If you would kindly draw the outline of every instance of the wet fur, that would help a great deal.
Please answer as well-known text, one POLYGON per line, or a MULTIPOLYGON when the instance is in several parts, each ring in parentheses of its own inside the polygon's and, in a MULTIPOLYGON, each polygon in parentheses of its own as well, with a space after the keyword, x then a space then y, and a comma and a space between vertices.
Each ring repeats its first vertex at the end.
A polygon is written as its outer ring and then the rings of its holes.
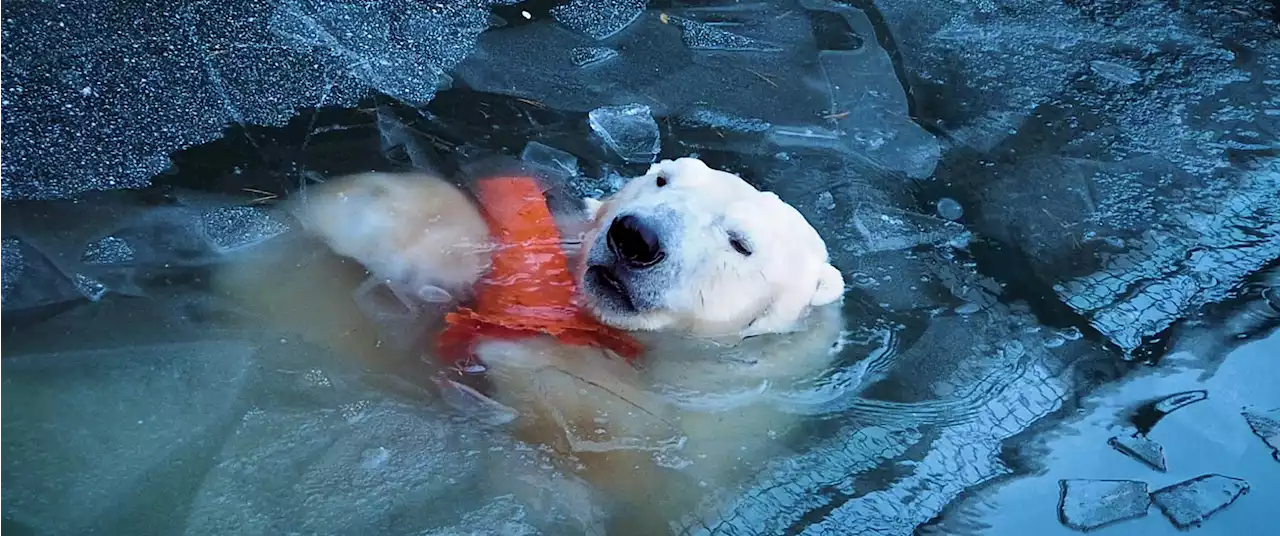
MULTIPOLYGON (((651 534, 665 531, 665 520, 689 514, 706 491, 728 487, 752 473, 773 452, 784 447, 780 441, 798 418, 775 409, 760 395, 745 395, 741 404, 709 411, 685 407, 655 389, 681 389, 709 393, 748 392, 767 381, 775 388, 791 379, 813 378, 827 368, 844 323, 836 303, 808 307, 817 298, 804 297, 805 310, 785 324, 787 335, 771 334, 740 340, 747 319, 730 318, 705 331, 732 332, 727 344, 680 335, 701 329, 698 318, 681 318, 665 324, 660 331, 637 334, 648 349, 638 369, 596 349, 562 345, 549 338, 482 343, 477 353, 488 365, 495 399, 521 414, 512 425, 517 439, 550 448, 564 470, 607 492, 615 505, 607 523, 591 524, 584 530, 614 534, 651 534), (680 469, 665 467, 678 460, 691 463, 680 469)), ((357 359, 394 363, 401 349, 426 343, 411 336, 388 345, 386 329, 423 333, 418 327, 445 311, 414 300, 418 284, 460 290, 475 282, 487 261, 481 238, 485 230, 473 205, 457 202, 453 187, 433 177, 376 174, 341 179, 285 206, 302 221, 309 234, 335 253, 317 250, 311 238, 288 242, 272 254, 225 268, 216 281, 223 290, 267 318, 275 327, 291 331, 357 359), (410 304, 403 317, 370 319, 351 297, 352 290, 368 287, 370 283, 390 282, 410 304), (369 228, 361 218, 375 218, 383 227, 369 228), (356 204, 339 204, 340 199, 360 199, 356 204)), ((599 218, 619 202, 587 200, 585 220, 597 222, 583 243, 586 251, 598 233, 599 218)), ((495 461, 490 487, 515 493, 530 492, 495 461)))

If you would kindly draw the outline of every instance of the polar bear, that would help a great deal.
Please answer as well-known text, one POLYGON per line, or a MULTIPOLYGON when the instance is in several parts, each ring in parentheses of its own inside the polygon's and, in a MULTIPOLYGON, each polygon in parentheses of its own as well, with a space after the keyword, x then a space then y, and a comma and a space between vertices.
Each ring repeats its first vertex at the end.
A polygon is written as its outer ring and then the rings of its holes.
MULTIPOLYGON (((574 262, 581 307, 603 323, 634 333, 646 349, 636 366, 595 347, 569 346, 550 338, 481 341, 473 350, 487 368, 491 399, 519 415, 510 425, 518 439, 551 452, 565 470, 606 493, 616 508, 603 531, 612 534, 665 532, 666 520, 689 514, 706 491, 728 486, 752 473, 774 451, 784 448, 781 439, 800 419, 775 403, 790 386, 814 379, 829 368, 844 325, 838 304, 844 290, 843 276, 831 263, 824 240, 796 209, 771 193, 760 191, 736 175, 711 168, 696 158, 659 161, 605 200, 584 199, 584 234, 574 262)), ((459 189, 440 179, 423 175, 366 174, 333 181, 289 206, 308 231, 341 257, 367 269, 370 282, 385 284, 411 311, 425 302, 463 299, 487 267, 486 227, 479 210, 459 189)), ((320 305, 314 288, 307 296, 282 297, 277 283, 260 281, 247 293, 256 301, 305 300, 305 308, 343 307, 340 297, 320 305)), ((327 342, 348 353, 368 352, 378 344, 350 337, 350 331, 310 319, 290 327, 344 334, 327 342)), ((499 470, 490 484, 520 490, 507 473, 499 470)), ((234 294, 245 294, 242 276, 229 286, 234 294)), ((353 321, 354 314, 343 314, 332 324, 353 321)))

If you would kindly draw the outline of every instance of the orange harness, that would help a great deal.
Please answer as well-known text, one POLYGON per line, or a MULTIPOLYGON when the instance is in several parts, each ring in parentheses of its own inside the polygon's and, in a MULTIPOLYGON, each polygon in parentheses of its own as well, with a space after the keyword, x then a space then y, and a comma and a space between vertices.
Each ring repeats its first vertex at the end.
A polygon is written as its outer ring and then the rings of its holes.
POLYGON ((446 316, 446 326, 437 341, 440 358, 461 367, 476 363, 473 353, 474 343, 485 337, 515 339, 547 334, 569 344, 606 348, 629 360, 639 355, 641 346, 624 332, 601 323, 575 306, 576 284, 561 243, 561 236, 537 180, 529 177, 502 177, 480 180, 477 185, 477 196, 496 247, 492 257, 492 267, 477 285, 477 298, 472 308, 462 307, 446 316))

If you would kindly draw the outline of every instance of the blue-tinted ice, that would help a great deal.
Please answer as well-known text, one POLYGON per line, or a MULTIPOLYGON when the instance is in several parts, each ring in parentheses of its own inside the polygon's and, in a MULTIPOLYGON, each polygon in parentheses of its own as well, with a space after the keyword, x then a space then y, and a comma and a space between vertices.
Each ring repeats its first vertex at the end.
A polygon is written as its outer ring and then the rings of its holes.
POLYGON ((1148 494, 1146 483, 1138 481, 1108 480, 1077 480, 1060 480, 1059 516, 1062 523, 1076 530, 1089 531, 1129 519, 1145 516, 1151 504, 1151 498, 1148 494))
POLYGON ((651 110, 647 105, 631 104, 622 106, 602 107, 591 111, 588 115, 588 123, 592 132, 601 140, 606 147, 624 161, 630 163, 650 163, 654 162, 660 150, 660 134, 658 126, 651 114, 651 110))
POLYGON ((1280 462, 1280 408, 1264 412, 1245 410, 1242 414, 1253 432, 1271 449, 1273 457, 1280 462))
MULTIPOLYGON (((1179 525, 1232 533, 1271 531, 1277 464, 1275 365, 1280 246, 1280 45, 1267 6, 1223 3, 1007 3, 912 0, 860 5, 822 0, 687 5, 601 0, 558 3, 271 0, 256 3, 22 4, 5 11, 3 196, 4 351, 4 529, 52 534, 285 532, 559 534, 612 533, 613 504, 545 450, 515 441, 503 429, 512 408, 478 404, 478 389, 424 382, 418 355, 392 372, 364 368, 291 332, 263 332, 252 312, 228 305, 206 287, 209 270, 233 259, 286 255, 298 229, 270 207, 277 197, 347 172, 414 168, 450 175, 475 154, 502 153, 566 177, 573 195, 603 195, 656 158, 694 153, 782 196, 816 224, 848 282, 840 363, 830 373, 770 395, 770 404, 806 420, 796 433, 767 437, 776 452, 763 466, 745 467, 734 483, 710 483, 688 516, 670 521, 677 532, 704 534, 1013 534, 1065 532, 1052 507, 1076 528, 1175 534, 1179 525), (69 204, 19 203, 150 184, 157 189, 69 204), (1153 493, 1171 523, 1147 513, 1144 490, 1205 474, 1153 493)), ((424 296, 400 296, 371 279, 345 301, 384 328, 418 336, 424 296)), ((659 461, 675 475, 696 474, 698 460, 667 450, 659 461)), ((284 282, 314 258, 290 256, 275 277, 284 282)), ((380 336, 380 348, 409 345, 413 337, 380 336)))
POLYGON ((1151 492, 1151 499, 1170 520, 1180 529, 1185 529, 1200 525, 1213 515, 1229 506, 1250 490, 1249 484, 1243 480, 1215 474, 1201 476, 1151 492))

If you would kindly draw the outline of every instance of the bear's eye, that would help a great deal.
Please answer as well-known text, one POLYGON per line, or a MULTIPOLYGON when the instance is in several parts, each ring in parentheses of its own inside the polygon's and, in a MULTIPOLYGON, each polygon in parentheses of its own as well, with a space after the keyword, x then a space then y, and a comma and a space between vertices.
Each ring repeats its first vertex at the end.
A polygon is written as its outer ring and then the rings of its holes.
POLYGON ((749 246, 741 237, 734 235, 730 235, 730 244, 733 249, 743 256, 750 256, 752 252, 749 246))
POLYGON ((657 187, 661 188, 667 185, 668 181, 667 177, 662 175, 658 175, 655 181, 657 187))

